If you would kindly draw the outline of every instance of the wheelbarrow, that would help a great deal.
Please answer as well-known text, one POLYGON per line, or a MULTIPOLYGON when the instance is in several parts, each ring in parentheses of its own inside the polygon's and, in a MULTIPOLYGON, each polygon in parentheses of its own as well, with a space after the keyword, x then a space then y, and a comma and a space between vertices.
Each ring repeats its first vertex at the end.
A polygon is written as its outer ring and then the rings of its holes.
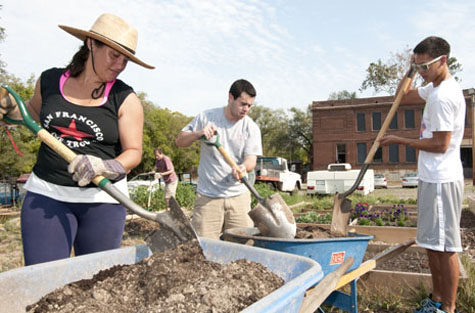
MULTIPOLYGON (((151 255, 151 251, 147 245, 143 244, 135 246, 101 252, 23 267, 0 273, 0 313, 16 313, 25 312, 25 307, 37 301, 43 296, 66 284, 83 279, 88 279, 101 270, 109 268, 119 264, 134 264, 151 255)), ((284 280, 284 285, 245 309, 240 313, 259 313, 263 312, 284 313, 297 313, 302 303, 307 289, 313 286, 323 278, 323 273, 319 264, 315 261, 301 256, 228 242, 200 237, 200 241, 205 257, 210 261, 222 264, 241 259, 245 259, 260 263, 284 280)))
MULTIPOLYGON (((357 313, 357 281, 359 277, 367 273, 386 260, 402 252, 416 241, 412 239, 378 255, 372 259, 362 263, 369 242, 374 236, 359 234, 349 233, 347 237, 320 239, 283 239, 260 236, 258 228, 233 228, 225 231, 224 238, 226 240, 289 253, 308 257, 318 262, 321 266, 326 278, 328 276, 331 283, 327 280, 324 286, 315 287, 316 291, 309 290, 299 312, 313 312, 318 309, 321 313, 323 310, 319 307, 321 303, 331 305, 350 313, 357 313), (351 287, 351 293, 347 294, 337 290, 349 283, 351 287), (352 262, 345 262, 350 258, 352 262), (334 272, 341 270, 338 274, 334 272), (320 302, 314 299, 319 298, 320 302), (322 298, 322 294, 327 295, 322 298)), ((297 224, 297 226, 308 226, 314 224, 297 224)))

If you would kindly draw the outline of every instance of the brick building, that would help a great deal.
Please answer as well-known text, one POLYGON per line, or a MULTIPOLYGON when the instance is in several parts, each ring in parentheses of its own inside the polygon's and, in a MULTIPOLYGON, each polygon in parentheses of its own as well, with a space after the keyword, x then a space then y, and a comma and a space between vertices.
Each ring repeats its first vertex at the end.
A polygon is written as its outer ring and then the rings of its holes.
MULTIPOLYGON (((393 96, 344 100, 316 101, 312 102, 313 124, 313 170, 319 170, 326 169, 329 163, 350 163, 354 169, 360 169, 375 139, 394 100, 393 96)), ((371 166, 376 172, 385 174, 389 180, 398 180, 403 173, 417 170, 417 158, 418 152, 413 148, 403 145, 392 145, 378 148, 371 166)), ((424 105, 401 104, 386 133, 411 138, 418 138, 424 105)), ((461 147, 461 157, 464 168, 464 174, 466 178, 472 177, 472 105, 473 97, 468 95, 468 91, 464 90, 467 108, 466 112, 465 132, 461 147)))

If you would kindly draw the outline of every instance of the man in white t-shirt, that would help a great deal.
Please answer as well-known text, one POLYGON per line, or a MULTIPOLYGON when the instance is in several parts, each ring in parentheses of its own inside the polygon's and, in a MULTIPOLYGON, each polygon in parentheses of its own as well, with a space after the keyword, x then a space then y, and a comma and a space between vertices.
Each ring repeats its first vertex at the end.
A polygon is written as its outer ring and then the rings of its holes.
POLYGON ((419 150, 418 165, 419 184, 418 189, 418 215, 417 244, 427 250, 433 285, 433 290, 430 297, 422 301, 420 308, 416 309, 415 313, 429 312, 440 313, 444 312, 451 313, 457 312, 455 308, 459 276, 458 252, 462 252, 460 228, 461 209, 463 198, 463 169, 460 157, 460 147, 464 131, 466 105, 462 90, 457 82, 451 75, 447 64, 450 52, 450 46, 444 39, 437 37, 427 37, 414 48, 411 62, 427 84, 426 86, 409 90, 402 99, 401 103, 426 103, 423 115, 420 136, 418 140, 389 135, 382 137, 380 145, 404 144, 419 150))
MULTIPOLYGON (((252 227, 253 223, 248 214, 251 209, 251 196, 245 185, 240 182, 239 173, 228 165, 216 147, 201 143, 200 160, 198 171, 197 195, 193 212, 192 224, 199 236, 218 239, 224 230, 236 227, 252 227)), ((248 172, 253 170, 256 165, 257 156, 262 155, 261 132, 256 123, 247 115, 255 99, 256 91, 250 82, 242 79, 234 82, 229 90, 227 106, 207 110, 197 115, 189 124, 184 127, 177 137, 176 144, 180 147, 186 147, 203 137, 210 138, 217 132, 219 136, 221 144, 239 166, 241 172, 248 172)))

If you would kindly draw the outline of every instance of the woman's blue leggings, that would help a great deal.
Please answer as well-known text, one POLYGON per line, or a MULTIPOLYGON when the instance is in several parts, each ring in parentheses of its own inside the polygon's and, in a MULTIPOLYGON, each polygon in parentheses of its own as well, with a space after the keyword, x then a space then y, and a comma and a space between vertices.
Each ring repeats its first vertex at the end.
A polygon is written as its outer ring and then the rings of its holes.
POLYGON ((70 257, 73 245, 76 256, 120 247, 125 222, 126 210, 121 204, 101 203, 71 203, 59 201, 36 193, 27 192, 22 206, 21 217, 21 228, 24 256, 26 266, 70 257))

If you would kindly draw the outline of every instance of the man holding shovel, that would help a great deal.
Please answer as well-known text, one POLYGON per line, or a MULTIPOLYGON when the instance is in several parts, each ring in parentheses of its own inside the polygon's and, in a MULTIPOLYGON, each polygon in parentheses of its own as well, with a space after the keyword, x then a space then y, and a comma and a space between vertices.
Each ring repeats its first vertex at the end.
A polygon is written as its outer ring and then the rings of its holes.
POLYGON ((155 178, 163 177, 165 184, 165 191, 164 196, 166 204, 166 208, 170 207, 169 206, 169 201, 170 197, 175 197, 178 183, 178 179, 176 173, 175 173, 173 164, 170 158, 164 154, 161 148, 154 148, 154 154, 156 161, 153 171, 155 172, 155 178))
POLYGON ((462 90, 456 81, 450 74, 447 63, 449 58, 450 46, 444 39, 437 37, 428 37, 416 46, 411 61, 418 72, 428 84, 423 87, 409 90, 402 99, 402 103, 426 103, 423 115, 420 135, 419 139, 404 138, 392 135, 385 136, 380 140, 381 145, 403 144, 419 150, 418 165, 419 182, 418 189, 418 219, 417 244, 427 250, 432 277, 433 291, 430 297, 422 301, 420 308, 416 309, 415 313, 429 312, 440 313, 456 313, 455 306, 459 276, 458 252, 462 252, 460 228, 461 209, 463 197, 464 178, 460 155, 460 145, 463 138, 466 106, 462 90))
MULTIPOLYGON (((227 164, 216 148, 202 143, 200 161, 198 171, 198 182, 197 193, 193 215, 192 224, 199 236, 218 239, 221 233, 226 229, 237 227, 252 227, 253 223, 248 213, 251 209, 251 196, 245 185, 240 182, 239 172, 227 164)), ((261 132, 256 123, 247 115, 253 104, 256 92, 251 83, 241 78, 233 83, 228 94, 228 102, 227 106, 204 111, 195 117, 177 136, 176 143, 178 147, 185 147, 204 137, 208 139, 218 133, 222 144, 239 166, 241 172, 249 172, 255 168, 258 155, 262 155, 261 132)))

